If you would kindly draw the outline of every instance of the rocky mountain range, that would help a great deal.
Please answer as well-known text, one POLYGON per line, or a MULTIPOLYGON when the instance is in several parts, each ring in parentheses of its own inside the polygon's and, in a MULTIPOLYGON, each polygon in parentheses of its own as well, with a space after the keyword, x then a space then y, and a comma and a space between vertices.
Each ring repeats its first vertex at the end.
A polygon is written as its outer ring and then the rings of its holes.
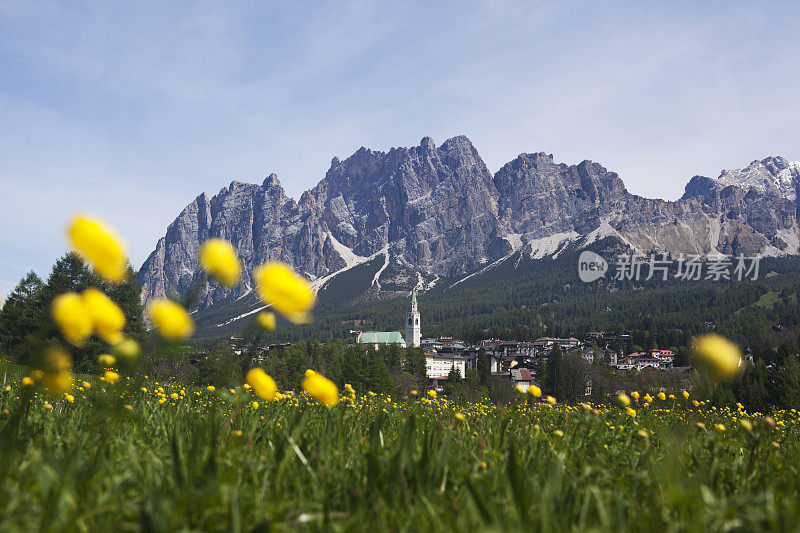
POLYGON ((537 259, 557 254, 567 246, 587 246, 601 238, 614 237, 624 246, 643 252, 666 251, 673 253, 794 255, 799 253, 800 165, 776 156, 753 162, 743 170, 724 170, 717 179, 695 176, 687 184, 684 195, 677 202, 645 198, 629 193, 617 174, 590 160, 574 165, 554 162, 552 155, 541 153, 522 154, 492 175, 468 138, 459 135, 438 146, 427 136, 417 146, 380 152, 362 148, 343 161, 335 157, 325 177, 297 201, 287 197, 275 173, 267 177, 261 185, 234 182, 210 198, 203 192, 179 214, 137 274, 144 301, 174 291, 184 295, 198 280, 197 248, 210 236, 225 238, 235 245, 246 268, 242 285, 229 292, 210 283, 201 289, 200 309, 226 298, 241 298, 252 291, 251 268, 270 259, 284 260, 321 287, 334 276, 361 263, 382 259, 369 287, 373 296, 434 284, 439 277, 460 278, 519 252, 537 259))

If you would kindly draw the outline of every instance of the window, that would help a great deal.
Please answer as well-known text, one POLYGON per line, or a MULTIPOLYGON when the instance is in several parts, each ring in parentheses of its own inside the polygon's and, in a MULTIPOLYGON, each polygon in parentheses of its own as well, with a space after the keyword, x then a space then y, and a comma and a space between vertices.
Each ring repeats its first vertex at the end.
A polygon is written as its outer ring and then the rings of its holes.
POLYGON ((415 320, 415 325, 418 325, 419 324, 419 320, 417 317, 415 320))

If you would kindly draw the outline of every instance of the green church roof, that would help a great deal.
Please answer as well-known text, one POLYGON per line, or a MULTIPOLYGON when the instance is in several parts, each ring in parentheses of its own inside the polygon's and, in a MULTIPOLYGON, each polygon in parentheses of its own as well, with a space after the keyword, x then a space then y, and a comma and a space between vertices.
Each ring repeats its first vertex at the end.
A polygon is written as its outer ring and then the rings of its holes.
POLYGON ((382 344, 405 343, 405 341, 401 333, 397 331, 387 332, 381 332, 369 331, 360 333, 358 337, 357 342, 364 344, 382 344))

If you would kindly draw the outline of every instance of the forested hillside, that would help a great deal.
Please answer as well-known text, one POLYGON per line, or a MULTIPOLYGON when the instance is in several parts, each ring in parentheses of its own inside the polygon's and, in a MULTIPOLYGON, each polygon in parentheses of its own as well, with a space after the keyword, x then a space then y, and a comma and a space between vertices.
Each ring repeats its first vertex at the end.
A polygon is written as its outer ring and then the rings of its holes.
MULTIPOLYGON (((576 266, 579 250, 567 250, 556 258, 533 259, 522 255, 514 255, 480 273, 454 284, 455 280, 441 279, 433 288, 418 297, 423 320, 423 336, 449 335, 473 340, 489 337, 529 340, 541 335, 578 335, 593 330, 632 330, 635 345, 667 347, 684 344, 692 334, 711 329, 735 338, 758 354, 768 357, 769 345, 775 348, 785 341, 796 342, 798 330, 798 290, 800 286, 800 259, 793 257, 762 259, 759 278, 754 281, 721 280, 717 281, 652 280, 618 281, 607 278, 587 284, 578 279, 576 266)), ((406 298, 362 302, 358 300, 380 264, 374 262, 361 265, 336 277, 321 290, 313 323, 301 326, 284 324, 268 336, 269 341, 324 340, 347 337, 350 330, 402 330, 408 303, 406 298)), ((198 325, 198 341, 204 342, 240 333, 248 326, 254 315, 217 327, 216 315, 236 316, 256 307, 255 300, 249 296, 194 314, 198 325)))

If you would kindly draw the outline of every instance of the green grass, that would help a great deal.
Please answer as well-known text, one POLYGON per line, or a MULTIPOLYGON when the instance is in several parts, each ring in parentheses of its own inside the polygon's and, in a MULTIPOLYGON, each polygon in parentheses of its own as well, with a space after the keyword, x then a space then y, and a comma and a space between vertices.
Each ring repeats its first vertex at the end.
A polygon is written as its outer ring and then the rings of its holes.
POLYGON ((780 295, 780 291, 769 291, 762 295, 759 299, 754 305, 761 307, 765 309, 771 309, 778 300, 780 295))
POLYGON ((74 404, 20 386, 21 369, 3 364, 0 373, 0 439, 0 531, 296 531, 454 531, 490 530, 575 531, 716 531, 792 530, 800 523, 798 421, 795 413, 777 413, 778 427, 772 428, 760 416, 695 407, 682 399, 633 404, 638 413, 633 419, 616 407, 598 407, 597 412, 559 405, 553 408, 534 403, 503 407, 363 395, 329 409, 301 396, 253 406, 255 398, 250 390, 215 391, 127 378, 112 386, 93 379, 91 389, 74 391, 74 404), (736 418, 752 419, 753 433, 740 426, 736 418), (157 387, 163 387, 167 401, 160 405, 157 387), (725 424, 725 432, 714 428, 715 423, 725 424))

